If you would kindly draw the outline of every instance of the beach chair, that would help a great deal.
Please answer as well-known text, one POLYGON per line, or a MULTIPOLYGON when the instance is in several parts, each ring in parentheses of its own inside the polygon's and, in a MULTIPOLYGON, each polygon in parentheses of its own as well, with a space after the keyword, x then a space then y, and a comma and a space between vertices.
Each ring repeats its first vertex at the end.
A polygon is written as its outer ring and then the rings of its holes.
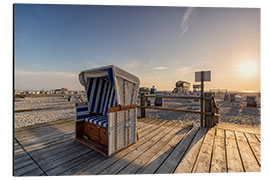
POLYGON ((110 156, 128 146, 135 143, 137 139, 136 123, 137 119, 137 100, 139 85, 139 78, 113 65, 98 68, 82 71, 79 75, 79 81, 84 86, 87 102, 83 103, 78 103, 76 106, 76 140, 96 151, 106 156, 110 156))

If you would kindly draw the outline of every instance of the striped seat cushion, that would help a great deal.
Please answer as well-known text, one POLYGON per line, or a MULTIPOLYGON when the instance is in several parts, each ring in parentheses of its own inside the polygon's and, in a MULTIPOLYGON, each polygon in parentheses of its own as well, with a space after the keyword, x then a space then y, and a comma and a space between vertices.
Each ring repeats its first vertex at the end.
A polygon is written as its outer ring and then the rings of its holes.
POLYGON ((85 121, 91 123, 102 126, 108 128, 108 119, 107 117, 98 115, 99 116, 94 116, 86 118, 85 121))

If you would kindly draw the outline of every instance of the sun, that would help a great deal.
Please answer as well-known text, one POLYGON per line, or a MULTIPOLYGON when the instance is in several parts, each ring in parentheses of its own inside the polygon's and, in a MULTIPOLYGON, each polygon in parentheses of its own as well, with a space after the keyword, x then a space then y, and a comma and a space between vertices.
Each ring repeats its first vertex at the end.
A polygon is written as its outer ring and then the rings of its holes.
POLYGON ((253 77, 257 74, 259 65, 257 64, 259 63, 255 60, 246 60, 242 62, 239 66, 239 71, 241 75, 241 76, 248 77, 253 77))

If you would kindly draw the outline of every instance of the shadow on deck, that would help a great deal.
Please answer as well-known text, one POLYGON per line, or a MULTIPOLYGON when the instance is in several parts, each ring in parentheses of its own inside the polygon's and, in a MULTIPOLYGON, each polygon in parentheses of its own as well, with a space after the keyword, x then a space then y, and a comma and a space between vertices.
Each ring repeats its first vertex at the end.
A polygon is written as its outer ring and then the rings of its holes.
POLYGON ((211 129, 197 127, 189 124, 185 124, 173 121, 158 120, 146 118, 138 120, 137 126, 139 139, 135 144, 109 158, 103 156, 77 142, 74 136, 74 119, 56 121, 23 128, 14 129, 14 176, 64 175, 118 174, 141 174, 190 173, 213 172, 259 172, 261 164, 260 153, 260 129, 252 127, 235 125, 222 123, 211 129))

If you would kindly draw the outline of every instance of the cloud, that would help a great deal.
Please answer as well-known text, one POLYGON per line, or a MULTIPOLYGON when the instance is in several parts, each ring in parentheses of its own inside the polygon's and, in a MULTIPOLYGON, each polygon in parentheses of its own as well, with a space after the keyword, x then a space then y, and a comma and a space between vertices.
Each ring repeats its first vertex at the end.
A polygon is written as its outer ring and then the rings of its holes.
POLYGON ((188 31, 189 27, 189 26, 188 22, 190 17, 192 13, 195 9, 195 7, 188 7, 186 11, 185 12, 180 25, 180 31, 181 29, 179 36, 180 37, 181 37, 188 31))
POLYGON ((158 66, 160 67, 155 67, 152 69, 157 70, 167 70, 169 68, 162 66, 158 66))
POLYGON ((69 89, 76 90, 83 89, 83 88, 80 84, 78 78, 78 74, 74 73, 62 72, 37 72, 27 71, 16 69, 15 70, 15 89, 18 90, 28 90, 26 89, 39 90, 44 89, 48 90, 65 87, 69 89))

